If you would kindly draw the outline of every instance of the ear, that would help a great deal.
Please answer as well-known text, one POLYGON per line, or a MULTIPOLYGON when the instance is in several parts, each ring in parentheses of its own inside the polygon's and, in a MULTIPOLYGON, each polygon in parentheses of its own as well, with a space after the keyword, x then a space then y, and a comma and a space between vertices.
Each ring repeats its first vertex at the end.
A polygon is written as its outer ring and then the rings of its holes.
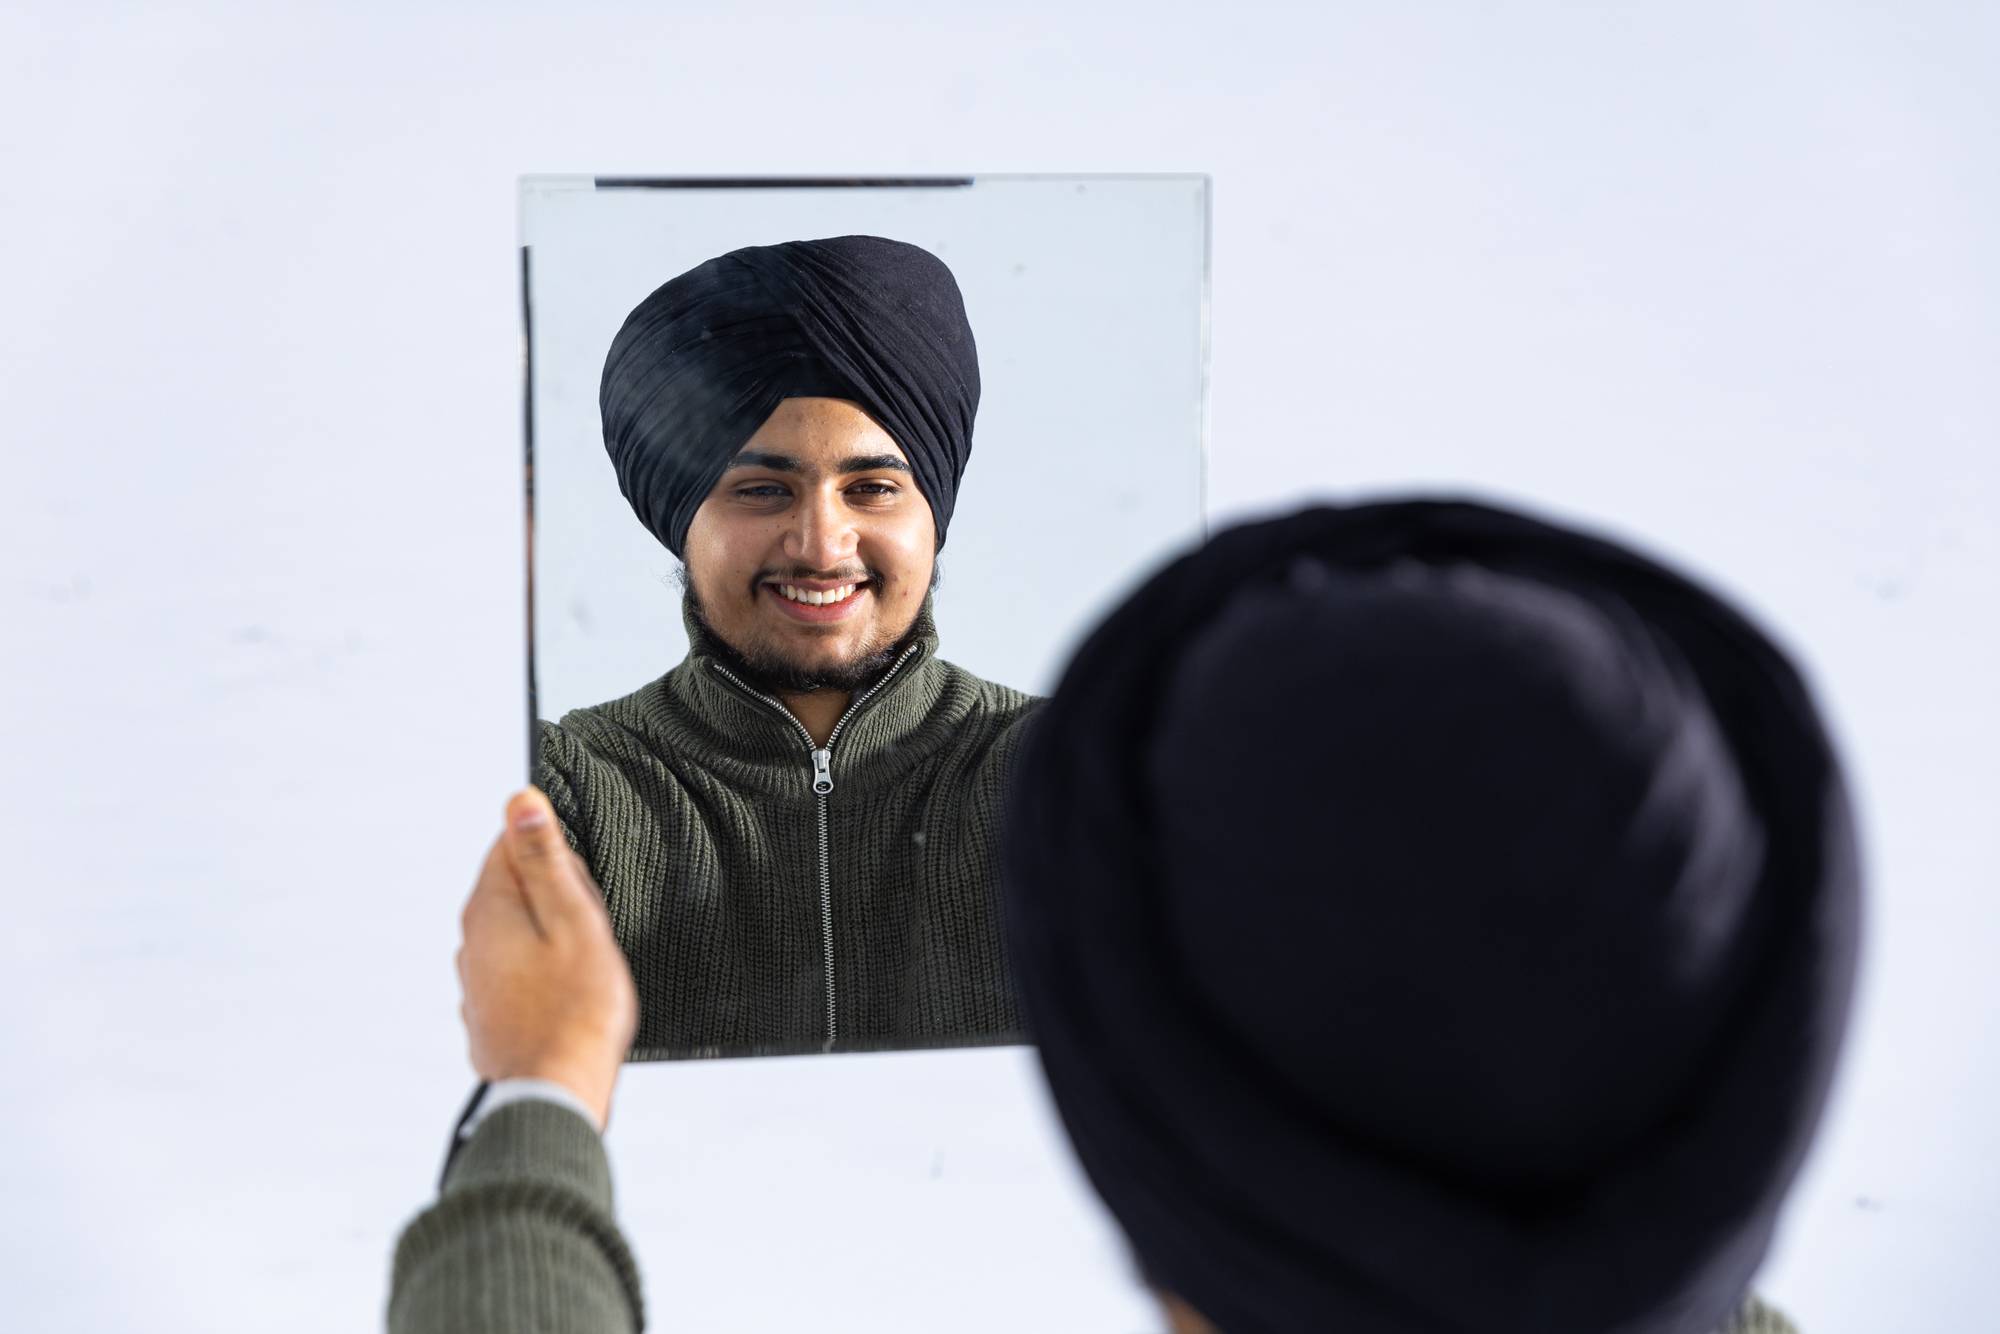
POLYGON ((1174 1294, 1155 1290, 1168 1319, 1170 1334, 1219 1334, 1215 1326, 1174 1294))

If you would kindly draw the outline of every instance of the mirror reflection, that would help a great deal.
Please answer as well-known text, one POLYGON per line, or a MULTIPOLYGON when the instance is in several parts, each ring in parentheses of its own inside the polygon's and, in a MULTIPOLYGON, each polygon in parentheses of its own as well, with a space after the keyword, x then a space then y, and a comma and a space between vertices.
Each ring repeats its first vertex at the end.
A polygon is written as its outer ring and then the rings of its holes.
POLYGON ((1049 178, 880 184, 527 181, 522 187, 529 438, 532 772, 601 888, 640 993, 636 1059, 1011 1042, 1023 1036, 997 920, 997 831, 1005 784, 1027 722, 1076 634, 1158 557, 1200 536, 1207 208, 1203 178, 1049 178))

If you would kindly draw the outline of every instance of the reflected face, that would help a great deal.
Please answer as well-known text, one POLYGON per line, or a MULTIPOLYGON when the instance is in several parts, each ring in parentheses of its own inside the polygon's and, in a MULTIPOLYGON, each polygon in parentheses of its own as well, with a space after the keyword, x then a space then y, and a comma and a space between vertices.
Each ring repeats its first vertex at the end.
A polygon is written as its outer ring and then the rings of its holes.
POLYGON ((684 547, 687 585, 703 623, 769 686, 787 694, 823 689, 852 691, 879 674, 915 620, 932 580, 936 548, 934 518, 901 450, 865 410, 843 399, 786 398, 743 447, 693 516, 684 547))

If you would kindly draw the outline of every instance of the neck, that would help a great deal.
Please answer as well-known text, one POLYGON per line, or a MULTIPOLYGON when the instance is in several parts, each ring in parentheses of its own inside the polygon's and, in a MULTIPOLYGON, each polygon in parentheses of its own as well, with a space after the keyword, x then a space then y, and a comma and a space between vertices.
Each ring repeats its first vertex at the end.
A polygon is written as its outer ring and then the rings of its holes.
POLYGON ((849 693, 827 690, 798 694, 779 694, 779 699, 811 736, 816 747, 825 748, 832 731, 848 707, 851 697, 849 693))

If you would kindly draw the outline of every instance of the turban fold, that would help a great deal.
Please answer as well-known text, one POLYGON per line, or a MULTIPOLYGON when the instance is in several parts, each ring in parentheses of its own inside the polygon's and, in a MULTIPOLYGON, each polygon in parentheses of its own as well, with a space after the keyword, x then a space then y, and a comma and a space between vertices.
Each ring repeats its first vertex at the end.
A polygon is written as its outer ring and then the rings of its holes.
POLYGON ((970 449, 980 385, 974 340, 953 275, 937 257, 914 245, 878 237, 847 236, 740 249, 710 260, 660 286, 632 311, 610 345, 599 390, 604 439, 622 490, 642 523, 679 558, 693 515, 737 452, 784 398, 798 396, 838 397, 859 403, 901 448, 933 513, 941 548, 970 449))
POLYGON ((1306 511, 1224 532, 1154 576, 1084 642, 1034 723, 1012 776, 1002 841, 1008 941, 1026 1019, 1077 1154, 1150 1276, 1230 1334, 1276 1331, 1711 1334, 1745 1294, 1820 1113, 1852 992, 1859 894, 1853 831, 1838 765, 1804 684, 1782 653, 1743 616, 1683 578, 1615 544, 1476 503, 1412 501, 1306 511))

